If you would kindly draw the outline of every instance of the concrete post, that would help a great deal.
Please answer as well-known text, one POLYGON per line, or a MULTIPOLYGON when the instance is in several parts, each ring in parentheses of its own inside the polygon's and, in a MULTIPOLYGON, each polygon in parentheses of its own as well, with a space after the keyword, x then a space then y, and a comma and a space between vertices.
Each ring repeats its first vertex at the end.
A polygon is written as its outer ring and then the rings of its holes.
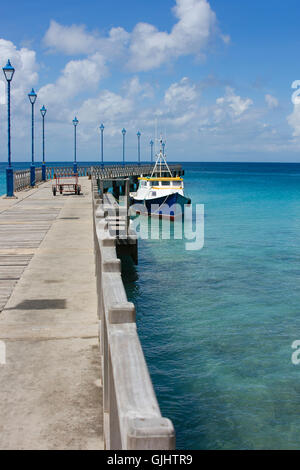
POLYGON ((125 189, 126 207, 127 211, 126 222, 126 234, 128 237, 129 230, 130 218, 129 214, 130 200, 130 194, 129 196, 130 190, 130 180, 128 179, 126 179, 125 184, 125 189))
POLYGON ((104 186, 102 178, 100 181, 100 189, 99 187, 100 191, 100 197, 103 203, 103 195, 104 191, 103 188, 104 186))

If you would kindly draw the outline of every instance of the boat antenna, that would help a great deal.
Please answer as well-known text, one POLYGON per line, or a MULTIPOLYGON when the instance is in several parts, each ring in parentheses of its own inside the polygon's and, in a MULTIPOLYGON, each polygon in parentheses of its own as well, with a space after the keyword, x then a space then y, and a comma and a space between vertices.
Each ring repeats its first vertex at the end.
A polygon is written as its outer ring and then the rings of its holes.
POLYGON ((157 134, 157 117, 155 120, 155 132, 154 147, 154 154, 156 155, 157 150, 156 150, 157 134))
POLYGON ((161 134, 159 141, 160 143, 160 150, 158 154, 157 152, 155 165, 154 167, 151 176, 152 177, 157 173, 159 172, 161 178, 162 174, 162 166, 163 168, 164 166, 163 171, 167 171, 170 175, 172 178, 172 174, 170 169, 166 161, 166 154, 163 153, 163 139, 161 134))

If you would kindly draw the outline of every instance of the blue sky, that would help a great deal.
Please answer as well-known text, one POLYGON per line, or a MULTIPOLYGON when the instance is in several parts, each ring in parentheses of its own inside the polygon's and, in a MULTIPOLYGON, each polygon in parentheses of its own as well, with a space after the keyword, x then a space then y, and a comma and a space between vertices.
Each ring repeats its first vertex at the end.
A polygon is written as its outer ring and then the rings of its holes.
MULTIPOLYGON (((83 161, 99 159, 99 125, 103 122, 105 126, 105 160, 110 161, 121 159, 122 143, 121 128, 127 128, 127 156, 131 161, 137 158, 137 130, 141 130, 142 158, 148 160, 150 153, 149 142, 154 133, 154 122, 167 136, 168 159, 182 161, 300 161, 300 103, 291 101, 292 83, 300 78, 300 68, 297 63, 300 39, 298 22, 300 7, 296 0, 289 0, 288 5, 278 0, 272 2, 229 0, 166 0, 162 1, 130 0, 124 3, 118 0, 74 2, 76 1, 15 1, 1 6, 0 27, 0 62, 4 65, 9 57, 17 70, 12 84, 13 160, 30 161, 30 106, 27 95, 33 85, 38 94, 36 109, 36 146, 37 160, 41 154, 41 121, 38 109, 44 104, 47 108, 47 158, 52 161, 72 160, 73 146, 72 118, 76 114, 80 122, 78 129, 78 158, 83 161)), ((6 143, 6 109, 3 80, 0 84, 0 142, 6 143)), ((0 145, 0 161, 6 160, 6 145, 0 145)))

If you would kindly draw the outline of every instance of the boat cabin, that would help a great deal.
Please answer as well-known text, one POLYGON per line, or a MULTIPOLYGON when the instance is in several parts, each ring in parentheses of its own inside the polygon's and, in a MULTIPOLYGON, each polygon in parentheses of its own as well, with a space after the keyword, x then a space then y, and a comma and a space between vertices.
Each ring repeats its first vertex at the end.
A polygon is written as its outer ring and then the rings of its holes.
POLYGON ((139 178, 140 184, 140 188, 147 189, 151 188, 156 189, 170 189, 174 188, 179 189, 183 189, 183 179, 179 177, 141 177, 139 178))

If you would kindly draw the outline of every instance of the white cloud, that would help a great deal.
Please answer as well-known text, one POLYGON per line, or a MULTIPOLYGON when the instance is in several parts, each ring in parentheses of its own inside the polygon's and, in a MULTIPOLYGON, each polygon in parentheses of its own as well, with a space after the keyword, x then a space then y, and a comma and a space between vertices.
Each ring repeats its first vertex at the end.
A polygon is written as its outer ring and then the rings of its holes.
MULTIPOLYGON (((19 49, 10 41, 4 39, 0 39, 0 63, 2 68, 6 63, 9 58, 16 71, 13 78, 12 87, 12 105, 23 106, 27 95, 31 89, 36 83, 38 79, 38 68, 35 51, 24 48, 19 49)), ((1 70, 0 80, 6 84, 6 80, 1 70)), ((2 98, 2 102, 6 100, 2 98)), ((3 84, 1 88, 3 90, 3 84)))
POLYGON ((62 72, 55 83, 44 85, 39 91, 39 97, 41 101, 47 103, 47 105, 56 105, 60 108, 67 102, 82 92, 89 92, 93 89, 96 90, 100 81, 107 73, 107 69, 105 65, 105 60, 102 55, 96 53, 93 55, 81 60, 72 60, 67 63, 62 72))
MULTIPOLYGON (((83 54, 90 55, 97 52, 104 56, 107 61, 125 58, 127 67, 132 71, 146 71, 159 67, 165 62, 172 60, 184 55, 193 55, 199 57, 204 55, 206 46, 214 34, 218 32, 216 16, 207 0, 175 0, 176 4, 173 9, 177 22, 173 27, 171 32, 159 31, 154 25, 146 23, 138 23, 130 33, 121 27, 111 29, 107 36, 103 37, 97 32, 88 32, 84 25, 74 25, 68 26, 62 25, 52 20, 44 38, 44 44, 53 51, 57 51, 67 54, 83 54)), ((226 45, 230 40, 230 36, 218 33, 226 45)))
POLYGON ((195 84, 190 84, 188 77, 183 77, 180 82, 174 83, 166 90, 164 98, 164 103, 171 109, 175 109, 179 106, 185 105, 185 106, 194 104, 198 96, 195 84))
MULTIPOLYGON (((194 121, 197 117, 197 112, 192 110, 185 111, 183 110, 181 114, 178 115, 168 116, 163 119, 164 128, 165 127, 172 130, 172 128, 179 129, 185 126, 194 121)), ((187 137, 188 139, 188 135, 187 133, 187 137)))
POLYGON ((226 44, 230 44, 231 40, 230 36, 229 35, 221 34, 221 37, 224 43, 226 44))
POLYGON ((86 54, 94 51, 95 47, 95 43, 97 44, 98 39, 95 35, 86 33, 84 25, 78 25, 64 26, 52 20, 44 38, 44 44, 49 47, 66 54, 86 54))
POLYGON ((129 68, 139 71, 146 71, 160 66, 166 61, 185 55, 194 54, 197 56, 202 55, 209 40, 217 29, 216 22, 216 16, 207 0, 176 0, 176 4, 173 10, 178 22, 175 24, 170 33, 160 31, 153 25, 146 23, 138 23, 135 27, 132 33, 130 47, 130 51, 129 68))
MULTIPOLYGON (((118 74, 123 66, 120 56, 124 55, 124 62, 134 71, 150 70, 178 57, 191 54, 197 57, 204 54, 213 35, 218 34, 226 44, 231 39, 218 31, 216 16, 207 0, 177 0, 174 10, 177 23, 168 31, 160 31, 151 24, 138 23, 130 34, 122 28, 112 28, 104 38, 97 32, 90 32, 80 25, 64 26, 52 21, 44 39, 45 43, 50 50, 72 55, 53 83, 47 83, 39 89, 36 110, 36 139, 37 159, 41 152, 41 123, 38 109, 44 102, 47 107, 47 156, 52 154, 53 161, 59 154, 72 157, 73 135, 72 118, 76 112, 80 122, 78 129, 78 144, 81 148, 80 157, 93 159, 99 150, 99 126, 102 121, 105 126, 105 144, 108 157, 117 158, 122 142, 121 130, 124 125, 128 131, 127 136, 128 155, 136 156, 136 133, 139 128, 142 133, 142 145, 149 150, 149 141, 153 134, 155 118, 158 117, 159 127, 162 131, 167 130, 169 144, 174 145, 174 158, 179 157, 178 142, 188 140, 189 150, 198 152, 200 141, 204 151, 213 152, 226 150, 247 151, 261 148, 272 151, 299 144, 300 128, 300 103, 287 119, 293 130, 295 139, 290 142, 280 127, 276 130, 272 116, 266 106, 257 109, 249 97, 239 96, 233 88, 227 87, 216 101, 210 98, 213 88, 218 89, 228 83, 208 77, 207 81, 195 83, 187 77, 168 85, 164 91, 154 83, 143 82, 137 74, 129 75, 120 90, 98 89, 102 79, 107 76, 109 63, 113 60, 118 74), (209 85, 211 90, 207 97, 205 90, 209 85)), ((22 159, 27 159, 30 154, 31 127, 29 102, 27 95, 33 85, 36 89, 38 81, 38 66, 35 52, 30 46, 18 48, 11 42, 0 38, 0 67, 10 58, 16 70, 12 85, 12 99, 13 153, 22 159)), ((2 105, 0 116, 0 141, 4 142, 6 130, 6 114, 2 105)), ((271 110, 279 106, 277 98, 267 93, 265 100, 271 110)), ((0 69, 0 105, 4 98, 5 79, 0 69)), ((4 162, 6 149, 3 145, 1 157, 4 162)))
MULTIPOLYGON (((196 99, 198 95, 196 89, 196 85, 192 83, 186 76, 179 83, 174 83, 165 91, 163 100, 160 104, 150 102, 148 105, 141 106, 141 99, 147 94, 150 85, 147 83, 142 83, 137 77, 133 77, 122 89, 122 95, 108 90, 103 91, 93 98, 86 99, 80 108, 76 110, 81 123, 82 134, 82 138, 87 140, 95 137, 95 131, 100 122, 103 122, 105 126, 105 132, 108 137, 119 135, 122 128, 125 126, 128 132, 128 139, 132 139, 135 144, 135 138, 136 132, 139 128, 144 136, 153 137, 155 119, 158 118, 158 126, 160 130, 169 129, 171 135, 173 130, 177 130, 197 119, 198 108, 196 99)), ((154 96, 154 90, 150 89, 152 99, 154 96)))
MULTIPOLYGON (((38 65, 36 59, 36 52, 25 47, 18 48, 10 41, 0 38, 0 67, 6 65, 8 58, 15 69, 15 73, 11 85, 11 119, 13 144, 12 151, 14 156, 18 141, 21 148, 21 155, 24 156, 24 144, 23 139, 30 131, 30 104, 27 96, 32 87, 36 86, 38 79, 38 65)), ((2 90, 0 101, 0 140, 2 143, 7 139, 6 128, 7 111, 6 108, 6 81, 2 70, 0 69, 0 90, 2 90)), ((3 160, 6 156, 6 148, 3 144, 0 149, 0 158, 3 160)), ((29 139, 28 141, 28 156, 29 154, 29 139)))
MULTIPOLYGON (((0 140, 2 144, 7 141, 7 126, 6 122, 7 118, 6 99, 3 93, 6 95, 7 84, 1 68, 6 65, 8 59, 10 59, 12 65, 15 69, 15 73, 11 85, 11 118, 12 156, 13 162, 18 156, 18 159, 27 158, 30 154, 30 127, 31 123, 30 119, 31 107, 27 96, 33 86, 35 89, 38 81, 38 73, 39 67, 36 59, 36 55, 35 51, 25 47, 18 48, 13 42, 0 38, 0 90, 2 90, 0 101, 0 140)), ((5 145, 0 145, 0 160, 4 162, 7 157, 7 149, 5 145)))
POLYGON ((269 94, 266 94, 265 96, 265 100, 267 104, 267 105, 270 109, 274 109, 278 107, 279 106, 279 102, 277 98, 269 94))
POLYGON ((253 103, 252 99, 248 98, 244 99, 237 95, 235 95, 234 90, 230 87, 226 87, 226 92, 225 96, 217 99, 216 103, 218 106, 215 112, 217 117, 220 117, 224 112, 231 111, 234 117, 238 117, 245 113, 248 109, 253 103))
POLYGON ((82 120, 86 122, 95 122, 96 124, 99 122, 112 123, 120 119, 124 118, 124 115, 129 116, 130 113, 134 111, 134 101, 128 98, 112 92, 108 90, 103 90, 97 97, 88 99, 84 101, 78 112, 82 120))
POLYGON ((4 80, 3 82, 1 79, 0 84, 0 105, 6 103, 6 93, 4 80))
POLYGON ((49 27, 44 37, 43 42, 51 50, 61 52, 67 55, 77 55, 83 54, 90 55, 96 52, 100 53, 108 59, 110 55, 119 55, 122 51, 119 49, 127 44, 130 35, 121 27, 115 28, 111 28, 107 37, 101 37, 98 32, 94 32, 90 33, 86 31, 85 25, 75 25, 68 26, 62 25, 55 21, 51 20, 49 27))
POLYGON ((147 98, 153 98, 154 96, 154 90, 152 86, 148 83, 141 83, 139 77, 135 76, 128 81, 126 83, 123 88, 127 95, 127 96, 132 97, 137 96, 139 95, 142 99, 147 98))

